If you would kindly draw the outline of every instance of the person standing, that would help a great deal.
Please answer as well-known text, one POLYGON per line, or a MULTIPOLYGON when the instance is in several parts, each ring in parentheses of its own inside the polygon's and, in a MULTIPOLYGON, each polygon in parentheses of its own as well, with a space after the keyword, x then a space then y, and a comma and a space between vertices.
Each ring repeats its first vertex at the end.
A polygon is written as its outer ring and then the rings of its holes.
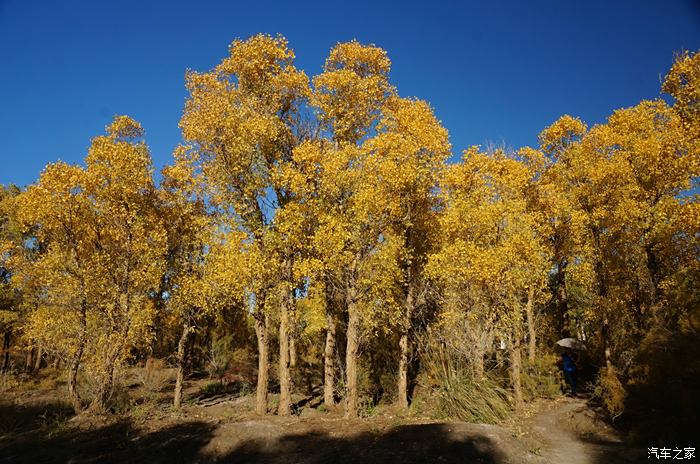
POLYGON ((576 397, 577 395, 577 367, 574 359, 572 354, 567 350, 562 355, 562 369, 563 369, 566 381, 570 388, 570 392, 571 396, 576 397))

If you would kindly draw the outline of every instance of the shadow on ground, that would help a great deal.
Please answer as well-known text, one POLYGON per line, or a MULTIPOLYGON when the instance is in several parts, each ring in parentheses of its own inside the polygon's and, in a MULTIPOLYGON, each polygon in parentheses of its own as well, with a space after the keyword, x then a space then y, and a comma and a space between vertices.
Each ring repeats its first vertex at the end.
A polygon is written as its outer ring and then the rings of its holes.
POLYGON ((33 406, 0 405, 0 463, 53 463, 154 462, 189 463, 198 461, 200 449, 210 441, 214 428, 211 424, 200 422, 188 422, 148 433, 142 433, 128 421, 121 421, 92 429, 79 431, 66 427, 67 422, 56 415, 66 413, 65 406, 60 404, 44 404, 33 406))
POLYGON ((241 463, 296 463, 311 464, 334 463, 374 463, 403 464, 432 462, 439 463, 488 463, 499 464, 511 462, 487 436, 474 436, 458 438, 449 424, 421 424, 397 427, 385 433, 363 433, 349 437, 335 437, 327 433, 310 433, 286 435, 273 442, 265 441, 249 441, 240 445, 225 455, 218 458, 220 462, 241 463))
MULTIPOLYGON (((70 408, 63 404, 46 403, 30 406, 19 406, 0 403, 0 463, 52 463, 56 462, 87 463, 198 463, 204 462, 294 464, 392 463, 401 464, 424 463, 449 463, 516 464, 524 462, 543 463, 550 462, 499 427, 461 423, 404 425, 373 431, 362 421, 355 428, 352 422, 332 421, 292 423, 287 429, 280 421, 229 422, 219 426, 211 422, 189 421, 162 427, 155 431, 147 431, 126 420, 86 427, 82 417, 80 431, 75 426, 70 408)), ((633 462, 621 443, 601 441, 591 436, 585 455, 568 461, 586 463, 633 462)))
POLYGON ((223 443, 236 443, 223 452, 217 453, 205 448, 216 435, 216 425, 199 421, 182 423, 152 432, 141 431, 127 420, 79 431, 65 425, 71 416, 70 411, 64 404, 46 404, 32 406, 0 405, 0 463, 43 463, 66 462, 76 463, 131 462, 165 463, 220 462, 245 463, 398 463, 405 464, 423 462, 460 463, 510 463, 488 436, 463 436, 449 424, 430 424, 401 426, 382 433, 365 432, 337 438, 332 431, 283 434, 277 436, 263 436, 241 441, 235 436, 220 436, 216 439, 223 443))

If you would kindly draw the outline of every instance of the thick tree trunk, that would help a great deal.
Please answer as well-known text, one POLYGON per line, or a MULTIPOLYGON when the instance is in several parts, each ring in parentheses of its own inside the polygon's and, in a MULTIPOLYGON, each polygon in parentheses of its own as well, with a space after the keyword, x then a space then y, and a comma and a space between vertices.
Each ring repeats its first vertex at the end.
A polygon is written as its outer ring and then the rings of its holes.
POLYGON ((404 329, 399 341, 400 351, 399 365, 398 382, 398 405, 401 410, 408 410, 408 361, 409 357, 408 352, 408 335, 406 330, 404 329))
POLYGON ((178 366, 177 368, 176 381, 174 393, 174 408, 180 408, 182 400, 182 393, 184 381, 185 368, 187 356, 188 341, 191 331, 189 324, 184 324, 182 333, 178 343, 177 358, 178 366))
POLYGON ((347 338, 346 349, 346 407, 345 413, 346 417, 355 417, 357 413, 359 395, 358 386, 358 363, 359 341, 359 317, 356 299, 356 291, 353 287, 349 287, 347 292, 346 299, 347 308, 349 317, 346 338, 347 338))
POLYGON ((258 370, 256 400, 256 414, 263 415, 267 413, 268 384, 269 380, 269 372, 268 368, 269 362, 269 356, 268 323, 266 314, 264 312, 256 314, 255 322, 255 326, 258 349, 258 370))
POLYGON ((291 312, 293 309, 294 295, 294 291, 291 283, 293 278, 292 273, 293 262, 291 256, 287 254, 284 265, 284 284, 290 286, 283 289, 279 333, 279 371, 280 393, 278 412, 279 415, 285 416, 291 414, 291 394, 292 390, 291 371, 291 356, 290 352, 291 346, 291 312))
POLYGON ((281 310, 279 334, 279 371, 280 393, 278 412, 279 415, 285 416, 291 414, 291 386, 290 363, 289 338, 289 303, 288 296, 285 294, 281 310))
POLYGON ((34 347, 30 347, 27 351, 25 361, 25 371, 27 372, 31 372, 33 368, 34 352, 34 347))
MULTIPOLYGON (((609 330, 610 323, 607 302, 607 283, 602 258, 597 258, 594 269, 598 282, 598 297, 600 308, 602 311, 603 317, 601 331, 606 367, 609 371, 612 365, 609 330)), ((600 254, 600 232, 594 228, 592 232, 596 249, 600 254)))
POLYGON ((336 324, 332 313, 332 309, 326 308, 327 328, 324 355, 324 403, 327 407, 331 407, 335 405, 334 393, 335 391, 335 367, 334 362, 336 342, 336 324))
POLYGON ((536 355, 536 334, 533 310, 534 302, 534 286, 530 286, 528 293, 528 297, 526 305, 526 314, 528 329, 528 359, 531 364, 534 363, 536 355))
POLYGON ((41 345, 40 344, 37 348, 37 352, 34 365, 34 371, 39 371, 41 367, 42 363, 43 353, 43 349, 41 345))
POLYGON ((297 366, 297 349, 295 332, 293 328, 289 328, 289 349, 290 363, 290 367, 293 368, 297 366))
POLYGON ((76 414, 82 410, 82 402, 78 391, 77 390, 77 376, 79 369, 83 349, 81 347, 71 361, 69 366, 68 379, 68 385, 69 397, 76 414))
POLYGON ((656 304, 658 296, 659 280, 659 271, 660 265, 652 244, 646 244, 645 249, 649 283, 649 300, 648 305, 653 308, 656 304))
POLYGON ((413 283, 409 282, 404 305, 404 318, 402 326, 402 331, 399 342, 400 351, 398 381, 398 404, 400 409, 407 410, 409 405, 408 394, 408 365, 410 356, 409 349, 409 332, 411 327, 411 323, 414 311, 414 292, 413 283))
POLYGON ((523 399, 521 383, 521 367, 522 363, 520 350, 521 346, 521 331, 518 322, 517 325, 513 332, 511 347, 511 377, 514 393, 516 410, 521 411, 523 407, 523 399))

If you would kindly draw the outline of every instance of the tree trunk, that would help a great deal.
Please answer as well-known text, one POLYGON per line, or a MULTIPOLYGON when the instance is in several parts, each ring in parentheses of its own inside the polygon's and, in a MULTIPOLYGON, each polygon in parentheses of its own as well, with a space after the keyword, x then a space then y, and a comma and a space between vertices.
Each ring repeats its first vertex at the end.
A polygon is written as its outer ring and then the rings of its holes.
MULTIPOLYGON (((598 301, 599 309, 602 310, 603 317, 601 331, 606 367, 609 371, 612 366, 609 331, 609 317, 607 302, 607 285, 605 271, 602 259, 600 257, 596 259, 594 267, 595 272, 598 282, 598 301)), ((601 248, 600 243, 600 233, 596 228, 592 228, 592 233, 594 238, 595 248, 599 256, 601 256, 600 252, 601 248)))
POLYGON ((408 335, 406 330, 404 329, 399 340, 400 352, 399 364, 398 383, 398 407, 404 411, 408 409, 408 335))
POLYGON ((263 415, 267 413, 268 384, 269 378, 268 363, 269 365, 269 355, 268 350, 269 346, 268 333, 268 325, 267 316, 263 310, 255 316, 255 326, 258 349, 258 370, 256 400, 256 414, 263 415))
POLYGON ((41 345, 39 345, 37 349, 37 352, 34 365, 34 371, 39 371, 41 367, 42 363, 43 353, 43 349, 41 345))
POLYGON ((286 289, 283 299, 280 318, 279 339, 279 371, 280 393, 278 412, 279 415, 284 416, 291 414, 291 386, 290 363, 289 336, 289 307, 290 301, 286 289))
POLYGON ((79 369, 83 348, 81 347, 78 352, 73 358, 70 363, 68 377, 68 384, 69 396, 75 412, 77 415, 82 409, 82 402, 79 394, 77 390, 77 376, 79 369))
POLYGON ((91 411, 92 410, 100 413, 108 411, 109 402, 113 395, 115 382, 115 368, 119 352, 119 346, 114 346, 107 360, 106 367, 106 375, 101 380, 97 395, 90 406, 91 411))
POLYGON ((658 296, 659 280, 659 271, 660 265, 652 244, 646 244, 645 248, 649 285, 649 306, 653 308, 656 304, 658 296))
POLYGON ((180 408, 182 399, 182 394, 184 379, 186 359, 187 359, 187 352, 188 340, 191 332, 189 324, 184 324, 182 333, 178 343, 177 358, 178 365, 176 379, 174 394, 174 408, 180 408))
POLYGON ((398 381, 398 405, 400 409, 407 410, 409 405, 408 396, 408 374, 409 352, 409 331, 414 308, 413 289, 413 285, 410 281, 404 304, 404 314, 402 327, 402 331, 399 342, 400 351, 398 381))
POLYGON ((8 369, 9 365, 10 355, 11 337, 12 333, 11 334, 11 329, 7 329, 4 333, 3 337, 2 362, 2 367, 0 370, 4 372, 8 369))
POLYGON ((356 292, 353 287, 349 287, 347 292, 346 299, 347 308, 349 317, 346 338, 347 338, 346 351, 346 404, 345 417, 355 417, 357 414, 357 410, 359 394, 358 389, 358 362, 359 340, 359 317, 356 299, 356 292))
POLYGON ((334 393, 335 389, 335 384, 334 380, 335 370, 334 362, 336 339, 336 325, 331 308, 327 307, 326 311, 327 327, 324 355, 324 403, 327 407, 331 407, 335 405, 334 393))
POLYGON ((69 364, 68 381, 68 386, 69 396, 75 412, 77 415, 82 409, 82 402, 77 387, 77 377, 82 357, 86 342, 86 319, 87 303, 84 298, 81 303, 80 319, 80 329, 78 341, 78 346, 76 347, 76 351, 69 364))
POLYGON ((534 301, 534 286, 530 286, 528 293, 528 297, 526 307, 526 313, 528 329, 528 359, 531 364, 534 363, 536 355, 536 334, 533 311, 534 301))
POLYGON ((289 329, 289 347, 290 363, 290 367, 293 368, 297 366, 297 352, 296 337, 293 329, 289 329))
POLYGON ((281 308, 279 332, 279 371, 280 393, 278 412, 279 415, 285 416, 291 414, 291 393, 292 389, 291 372, 291 357, 290 353, 291 345, 291 334, 290 325, 292 307, 294 300, 294 292, 292 284, 292 269, 293 263, 290 253, 285 256, 284 269, 284 285, 281 308))
POLYGON ((605 316, 603 322, 602 333, 604 353, 605 360, 607 369, 610 370, 612 366, 611 355, 610 343, 609 336, 609 320, 607 316, 605 316))
POLYGON ((33 368, 34 352, 34 347, 30 347, 27 351, 25 361, 25 371, 27 372, 31 372, 33 368))
POLYGON ((521 411, 523 407, 523 398, 521 384, 521 365, 522 365, 520 348, 521 340, 521 331, 519 327, 519 322, 513 332, 513 339, 511 345, 511 374, 515 400, 516 411, 521 411))

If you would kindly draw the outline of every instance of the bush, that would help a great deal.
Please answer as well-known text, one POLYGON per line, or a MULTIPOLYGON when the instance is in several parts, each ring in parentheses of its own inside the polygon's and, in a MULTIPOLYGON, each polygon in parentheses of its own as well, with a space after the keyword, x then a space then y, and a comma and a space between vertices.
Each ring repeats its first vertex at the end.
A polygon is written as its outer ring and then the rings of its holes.
POLYGON ((172 372, 168 370, 163 360, 149 357, 146 362, 145 367, 139 370, 139 380, 146 390, 153 393, 159 393, 167 388, 173 380, 172 372))
POLYGON ((619 379, 616 371, 613 367, 607 368, 601 369, 598 379, 597 385, 594 392, 595 396, 601 399, 605 407, 613 419, 621 415, 624 411, 627 393, 623 385, 619 379))
POLYGON ((199 394, 202 398, 206 398, 226 393, 227 387, 219 381, 212 381, 208 382, 200 388, 199 394))
POLYGON ((372 398, 364 397, 359 399, 358 413, 359 417, 366 418, 372 417, 377 414, 378 410, 378 405, 374 402, 372 398))
POLYGON ((17 375, 11 370, 5 371, 0 371, 0 393, 8 391, 18 387, 21 383, 19 380, 17 375))
POLYGON ((445 416, 457 418, 467 422, 490 423, 496 423, 508 417, 512 410, 509 392, 498 384, 499 383, 487 376, 477 381, 469 374, 465 374, 442 379, 440 391, 440 399, 439 404, 440 410, 445 416))
POLYGON ((477 379, 474 374, 480 369, 475 369, 474 354, 453 327, 447 327, 444 331, 429 333, 420 342, 421 363, 424 381, 431 386, 434 393, 437 397, 438 413, 444 417, 455 418, 469 422, 496 423, 508 417, 512 410, 511 398, 507 389, 503 387, 507 381, 507 375, 500 379, 496 377, 505 373, 494 370, 485 373, 481 378, 477 379))
POLYGON ((234 352, 231 347, 232 345, 233 335, 228 335, 217 339, 212 342, 208 355, 207 362, 207 371, 210 377, 221 377, 228 369, 233 359, 234 352))
POLYGON ((114 385, 111 397, 108 402, 108 410, 118 415, 124 415, 129 412, 134 404, 129 394, 128 388, 122 383, 119 382, 114 385))
POLYGON ((539 398, 553 398, 561 395, 561 387, 564 381, 561 370, 558 368, 556 355, 543 355, 536 358, 533 363, 526 363, 521 375, 521 379, 524 397, 529 401, 539 398))

